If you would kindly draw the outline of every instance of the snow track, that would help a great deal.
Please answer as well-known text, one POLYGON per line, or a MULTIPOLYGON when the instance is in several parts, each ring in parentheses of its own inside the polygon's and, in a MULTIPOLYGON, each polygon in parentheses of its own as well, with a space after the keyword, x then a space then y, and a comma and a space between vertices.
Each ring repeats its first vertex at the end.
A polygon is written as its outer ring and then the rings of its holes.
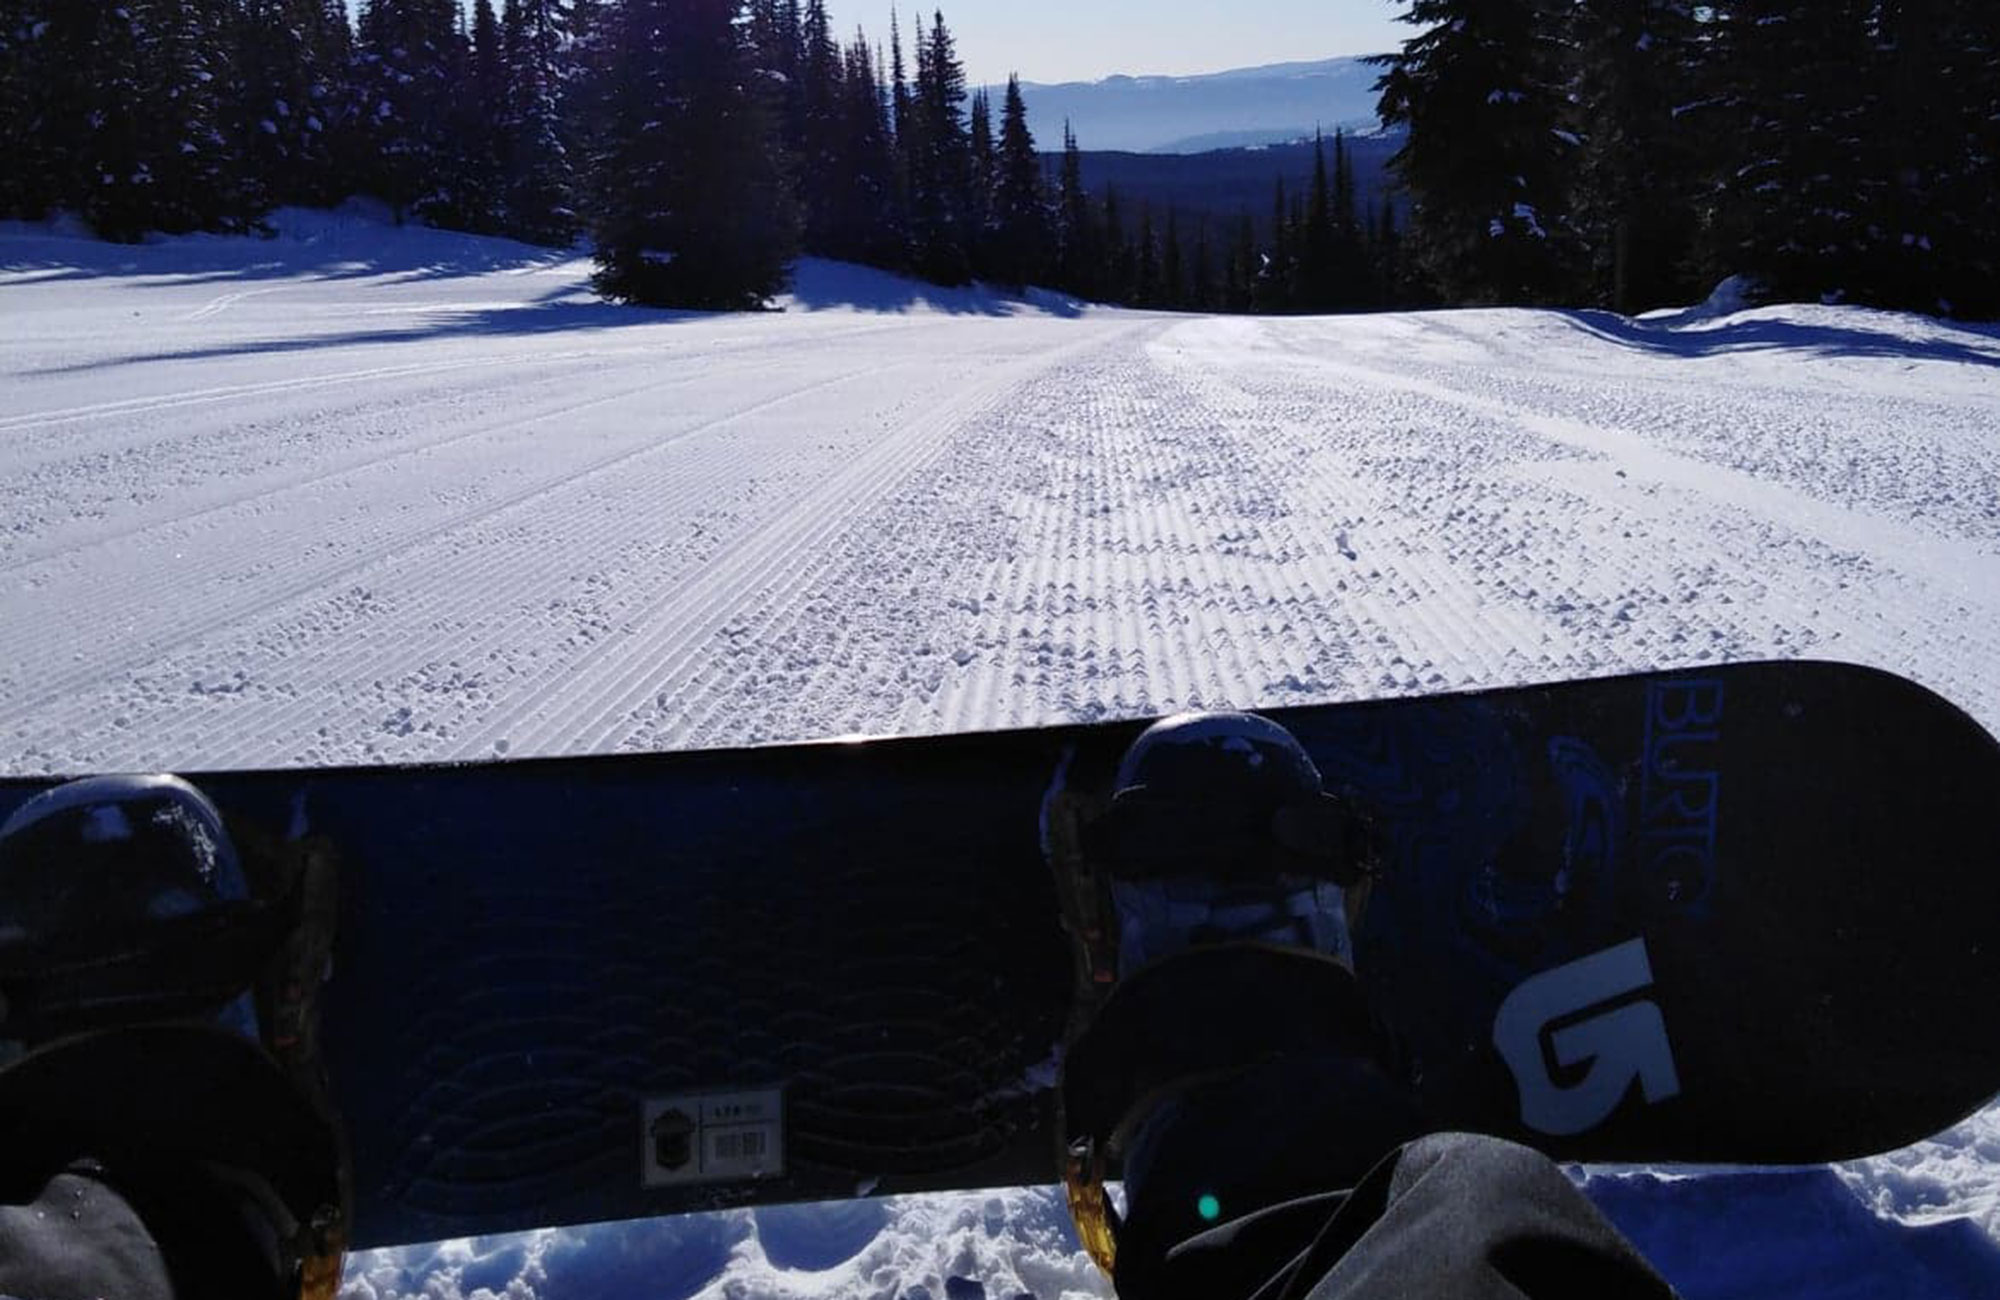
POLYGON ((1876 663, 1924 680, 2000 726, 2000 347, 1990 335, 1864 312, 1798 309, 1681 323, 1528 312, 1263 321, 1049 311, 814 264, 789 314, 724 320, 618 310, 583 298, 580 266, 531 261, 390 273, 174 274, 177 245, 137 250, 147 275, 70 276, 95 246, 43 239, 0 277, 9 308, 0 344, 0 749, 12 770, 400 761, 754 742, 839 734, 946 730, 1450 689, 1749 656, 1811 654, 1876 663))

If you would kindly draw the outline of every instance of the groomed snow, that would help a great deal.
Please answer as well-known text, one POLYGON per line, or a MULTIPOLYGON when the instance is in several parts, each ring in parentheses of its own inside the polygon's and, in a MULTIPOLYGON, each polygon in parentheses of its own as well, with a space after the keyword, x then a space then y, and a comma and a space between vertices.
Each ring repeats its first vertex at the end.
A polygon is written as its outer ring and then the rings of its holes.
MULTIPOLYGON (((2000 729, 2000 333, 1848 308, 1699 309, 1635 322, 1603 314, 1514 311, 1281 320, 1156 316, 925 287, 855 268, 807 262, 785 313, 719 318, 615 308, 590 298, 586 263, 513 244, 403 229, 353 207, 336 214, 281 213, 273 241, 190 238, 120 249, 51 227, 0 227, 0 762, 11 772, 319 764, 699 746, 857 733, 935 732, 1222 706, 1270 706, 1473 687, 1752 657, 1811 655, 1880 665, 1928 684, 2000 729)), ((1006 1192, 570 1231, 358 1258, 347 1294, 570 1296, 962 1296, 973 1278, 992 1296, 1103 1294, 1046 1191, 1006 1192)), ((1989 1294, 2000 1286, 2000 1111, 1934 1142, 1836 1171, 1674 1178, 1599 1171, 1590 1186, 1693 1296, 1768 1292, 1989 1294)))

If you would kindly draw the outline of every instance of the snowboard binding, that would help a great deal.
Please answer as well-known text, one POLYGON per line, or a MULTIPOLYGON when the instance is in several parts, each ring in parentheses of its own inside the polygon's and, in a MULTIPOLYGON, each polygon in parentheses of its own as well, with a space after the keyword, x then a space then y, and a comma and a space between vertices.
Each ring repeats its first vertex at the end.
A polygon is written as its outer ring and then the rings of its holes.
MULTIPOLYGON (((139 1201, 178 1181, 177 1169, 219 1171, 220 1194, 267 1221, 297 1296, 323 1300, 339 1288, 350 1181, 319 1053, 317 999, 329 965, 335 912, 333 859, 322 847, 241 828, 237 837, 196 787, 173 776, 106 776, 60 784, 20 806, 0 827, 0 1114, 8 1180, 28 1179, 87 1156, 133 1184, 139 1201)), ((200 1224, 172 1225, 182 1211, 163 1195, 148 1207, 173 1231, 200 1234, 200 1224)))
POLYGON ((1123 1225, 1104 1186, 1140 1127, 1168 1100, 1289 1053, 1353 1051, 1367 1019, 1353 982, 1351 930, 1380 860, 1373 827, 1349 801, 1325 792, 1320 773, 1296 738, 1275 723, 1247 713, 1187 714, 1152 725, 1125 751, 1108 800, 1071 790, 1061 779, 1045 811, 1044 841, 1076 957, 1078 984, 1061 1092, 1063 1181, 1080 1240, 1107 1275, 1116 1268, 1123 1225))

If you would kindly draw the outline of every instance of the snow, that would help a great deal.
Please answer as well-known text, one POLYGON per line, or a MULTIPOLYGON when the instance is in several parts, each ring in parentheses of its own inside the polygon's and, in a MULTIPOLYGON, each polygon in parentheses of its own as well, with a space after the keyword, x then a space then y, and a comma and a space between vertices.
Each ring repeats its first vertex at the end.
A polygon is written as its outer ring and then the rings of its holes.
MULTIPOLYGON (((1844 306, 1745 306, 1737 285, 1699 308, 1634 320, 1603 313, 1510 311, 1263 320, 1109 312, 1050 295, 936 289, 860 268, 808 262, 782 312, 724 318, 603 305, 575 254, 391 225, 380 210, 278 214, 274 239, 179 238, 110 247, 60 225, 0 227, 0 761, 14 772, 437 760, 979 728, 1427 692, 1743 658, 1808 655, 1877 664, 1920 680, 2000 727, 2000 332, 1844 306)), ((1059 1196, 1030 1189, 566 1230, 357 1256, 344 1289, 351 1296, 910 1296, 1107 1295, 1068 1233, 1059 1196)), ((1591 1171, 1588 1188, 1691 1295, 2000 1293, 2000 1112, 1987 1111, 1930 1143, 1836 1169, 1764 1172, 1591 1171)))

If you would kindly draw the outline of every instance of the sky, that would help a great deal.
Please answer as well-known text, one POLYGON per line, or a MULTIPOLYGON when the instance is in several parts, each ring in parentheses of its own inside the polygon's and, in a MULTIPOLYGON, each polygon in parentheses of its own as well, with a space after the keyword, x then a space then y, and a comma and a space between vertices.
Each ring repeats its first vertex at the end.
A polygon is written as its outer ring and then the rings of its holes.
POLYGON ((1279 62, 1381 52, 1397 46, 1408 33, 1393 20, 1404 8, 1403 0, 1244 0, 1238 4, 1219 4, 1212 0, 829 0, 829 14, 843 43, 859 23, 874 39, 887 42, 889 5, 897 2, 907 24, 916 4, 943 10, 972 84, 999 83, 1012 71, 1033 82, 1091 81, 1109 75, 1185 75, 1279 62))
MULTIPOLYGON (((1406 8, 1401 0, 1246 0, 1232 5, 1210 0, 918 0, 926 10, 940 5, 972 84, 999 83, 1012 71, 1031 82, 1094 80, 1112 74, 1185 75, 1279 62, 1381 52, 1396 47, 1410 33, 1394 20, 1406 8)), ((858 21, 875 37, 886 39, 888 0, 831 0, 830 15, 844 39, 858 21)), ((913 0, 900 0, 906 32, 913 0)))

